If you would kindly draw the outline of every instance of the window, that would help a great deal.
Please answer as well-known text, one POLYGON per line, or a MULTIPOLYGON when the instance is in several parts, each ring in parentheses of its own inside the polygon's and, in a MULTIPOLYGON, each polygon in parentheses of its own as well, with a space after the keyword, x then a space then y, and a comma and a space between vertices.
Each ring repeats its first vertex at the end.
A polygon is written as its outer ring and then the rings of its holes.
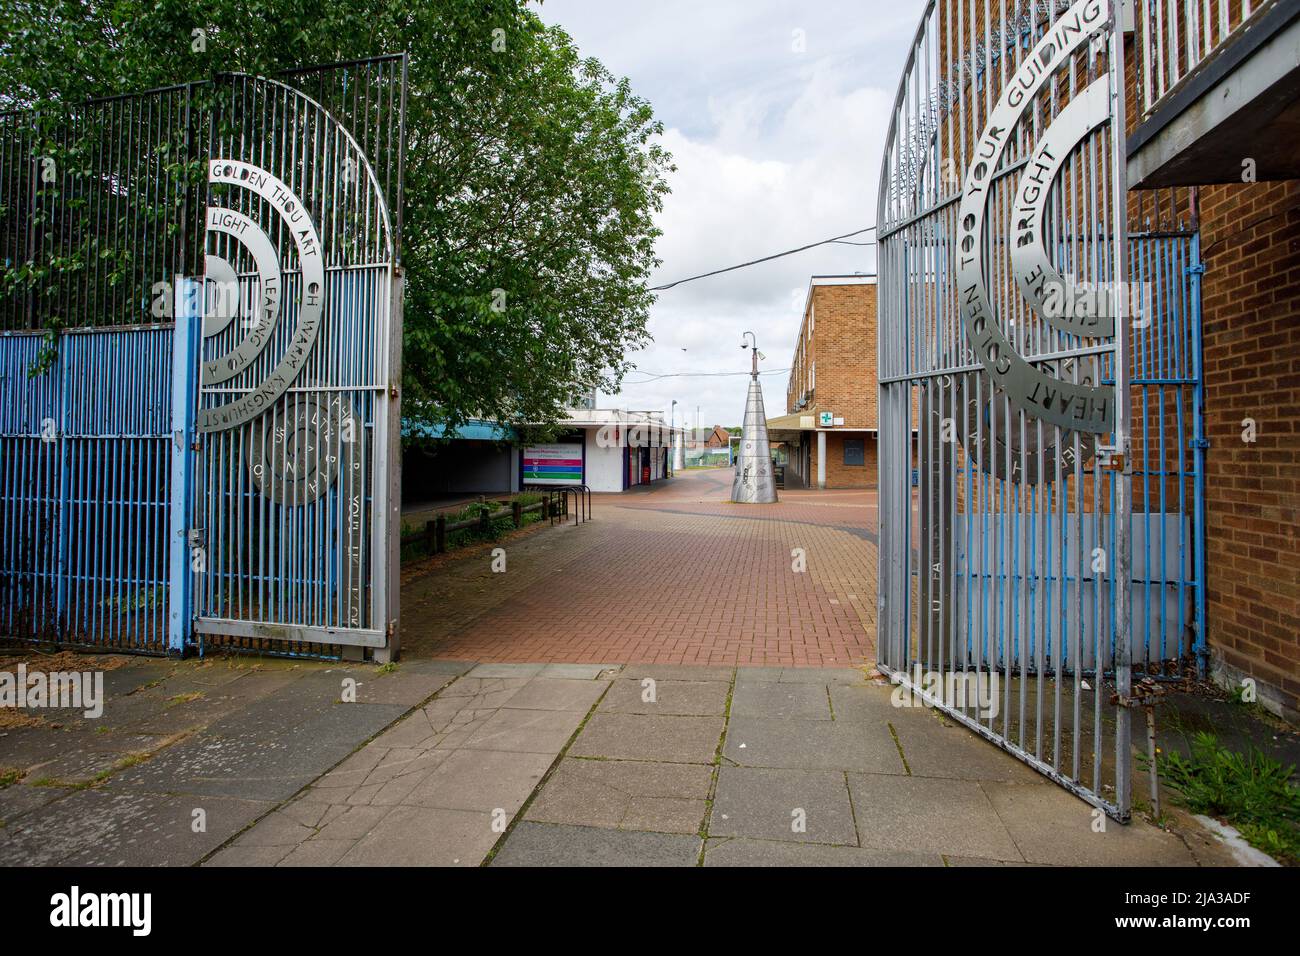
POLYGON ((844 445, 843 462, 845 466, 865 466, 865 440, 845 438, 844 445))

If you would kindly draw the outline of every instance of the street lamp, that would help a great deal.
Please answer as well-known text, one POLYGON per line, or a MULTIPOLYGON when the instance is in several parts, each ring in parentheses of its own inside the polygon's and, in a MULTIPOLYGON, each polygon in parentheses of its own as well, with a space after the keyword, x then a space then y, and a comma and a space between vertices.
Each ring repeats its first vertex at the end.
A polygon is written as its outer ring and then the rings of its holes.
POLYGON ((742 334, 742 339, 741 348, 743 349, 752 347, 753 351, 752 372, 752 377, 757 378, 758 374, 758 362, 760 358, 765 359, 766 357, 757 349, 756 338, 755 334, 751 331, 747 331, 742 334), (745 337, 748 337, 753 344, 751 346, 745 343, 745 337))

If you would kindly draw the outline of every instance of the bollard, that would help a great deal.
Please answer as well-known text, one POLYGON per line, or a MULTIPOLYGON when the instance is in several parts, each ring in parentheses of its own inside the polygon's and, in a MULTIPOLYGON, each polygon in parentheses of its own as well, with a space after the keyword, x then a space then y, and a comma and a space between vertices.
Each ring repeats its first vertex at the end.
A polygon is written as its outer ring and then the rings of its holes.
POLYGON ((445 514, 439 514, 436 519, 435 526, 435 553, 444 553, 446 550, 446 518, 445 514))
POLYGON ((511 503, 512 508, 513 522, 516 529, 521 528, 523 521, 523 505, 518 499, 511 503))

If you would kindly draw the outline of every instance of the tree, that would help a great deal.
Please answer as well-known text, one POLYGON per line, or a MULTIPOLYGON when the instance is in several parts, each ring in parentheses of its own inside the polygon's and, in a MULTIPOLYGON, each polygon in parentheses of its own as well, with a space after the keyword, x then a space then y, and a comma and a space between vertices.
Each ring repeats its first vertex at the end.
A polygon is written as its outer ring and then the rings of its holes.
MULTIPOLYGON (((593 387, 613 391, 629 366, 626 354, 645 344, 656 224, 671 166, 650 106, 594 59, 583 59, 562 29, 547 26, 519 0, 38 0, 10 0, 0 12, 0 108, 38 109, 47 120, 88 98, 200 79, 219 69, 266 74, 293 67, 406 50, 410 54, 403 265, 407 276, 404 363, 407 413, 454 427, 472 416, 521 423, 550 423, 577 393, 593 387)), ((27 275, 44 275, 41 263, 32 263, 27 275)))

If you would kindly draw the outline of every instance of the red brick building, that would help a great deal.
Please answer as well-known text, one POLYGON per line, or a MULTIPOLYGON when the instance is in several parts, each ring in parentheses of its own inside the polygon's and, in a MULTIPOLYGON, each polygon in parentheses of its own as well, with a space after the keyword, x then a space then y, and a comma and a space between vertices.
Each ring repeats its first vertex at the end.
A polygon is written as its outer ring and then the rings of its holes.
POLYGON ((786 415, 768 420, 770 441, 785 443, 788 458, 786 485, 839 489, 875 487, 877 470, 876 276, 860 275, 811 277, 790 365, 791 371, 786 394, 786 415))
POLYGON ((1211 673, 1225 686, 1240 687, 1244 678, 1253 679, 1260 704, 1294 719, 1300 718, 1300 178, 1295 132, 1300 118, 1300 63, 1293 54, 1300 39, 1300 5, 1267 0, 1253 5, 1234 2, 1223 8, 1223 20, 1189 51, 1186 35, 1164 59, 1174 76, 1163 76, 1146 47, 1162 33, 1137 30, 1131 34, 1129 91, 1137 107, 1129 115, 1129 184, 1140 196, 1184 186, 1189 194, 1190 216, 1200 231, 1202 346, 1205 432, 1206 632, 1211 673))

